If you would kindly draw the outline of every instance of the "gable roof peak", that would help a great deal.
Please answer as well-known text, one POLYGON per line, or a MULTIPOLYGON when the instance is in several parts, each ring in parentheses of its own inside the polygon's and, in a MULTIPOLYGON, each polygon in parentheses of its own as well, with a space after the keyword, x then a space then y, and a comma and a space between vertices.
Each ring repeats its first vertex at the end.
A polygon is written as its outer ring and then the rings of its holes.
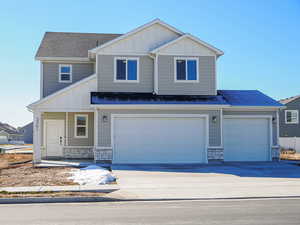
POLYGON ((105 43, 104 44, 89 50, 89 53, 95 54, 96 53, 101 49, 119 41, 128 37, 129 36, 139 32, 155 24, 159 24, 164 27, 180 35, 184 35, 185 33, 170 25, 164 22, 158 18, 157 18, 153 20, 126 33, 120 36, 119 37, 105 43))
POLYGON ((184 33, 184 34, 180 36, 172 41, 166 43, 154 49, 150 52, 154 54, 165 48, 185 38, 189 38, 197 43, 198 43, 213 51, 218 56, 220 56, 224 54, 224 52, 217 48, 209 44, 208 43, 201 40, 197 37, 189 33, 184 33))

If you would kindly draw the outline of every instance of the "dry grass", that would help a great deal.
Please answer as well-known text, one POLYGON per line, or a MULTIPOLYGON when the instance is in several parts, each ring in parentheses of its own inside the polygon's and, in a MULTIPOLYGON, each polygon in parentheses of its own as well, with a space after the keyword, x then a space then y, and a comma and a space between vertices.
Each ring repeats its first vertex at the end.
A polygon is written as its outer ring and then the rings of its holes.
POLYGON ((32 160, 32 154, 0 154, 0 186, 3 187, 11 186, 15 187, 20 186, 48 186, 73 185, 77 184, 67 178, 71 175, 69 173, 72 168, 57 167, 55 168, 37 168, 33 167, 32 163, 28 162, 32 160))
POLYGON ((24 164, 20 164, 11 166, 5 169, 1 169, 0 180, 0 186, 3 187, 11 186, 15 187, 22 186, 56 186, 73 185, 77 185, 71 180, 67 178, 71 175, 69 173, 73 168, 59 167, 43 168, 39 168, 33 167, 31 163, 26 163, 24 164))
MULTIPOLYGON (((3 165, 7 164, 7 166, 11 165, 12 164, 26 162, 31 161, 33 156, 31 155, 33 154, 0 154, 0 166, 1 164, 3 165)), ((1 168, 5 168, 7 167, 3 167, 1 168)))
POLYGON ((300 154, 293 150, 282 150, 280 155, 280 159, 283 160, 294 160, 298 161, 299 160, 300 162, 300 154))
POLYGON ((13 193, 9 192, 0 192, 0 198, 19 198, 38 197, 62 197, 102 197, 106 195, 108 193, 90 192, 69 192, 64 191, 60 192, 31 192, 27 193, 23 192, 18 193, 18 192, 13 193))

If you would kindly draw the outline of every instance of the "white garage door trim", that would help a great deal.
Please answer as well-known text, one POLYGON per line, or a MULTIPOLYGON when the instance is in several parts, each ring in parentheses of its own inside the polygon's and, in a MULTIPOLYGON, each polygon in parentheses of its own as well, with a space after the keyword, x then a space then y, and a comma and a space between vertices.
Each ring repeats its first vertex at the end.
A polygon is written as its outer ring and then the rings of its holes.
MULTIPOLYGON (((269 140, 269 160, 272 161, 272 155, 273 137, 273 128, 272 124, 273 116, 269 115, 225 115, 224 114, 223 119, 237 119, 241 118, 242 119, 251 118, 268 119, 269 121, 269 129, 270 133, 269 140)), ((224 129, 224 127, 221 128, 224 129)), ((225 152, 225 149, 224 150, 225 152)))
POLYGON ((154 118, 204 118, 205 120, 205 126, 206 126, 205 130, 206 134, 205 141, 205 163, 208 163, 207 156, 207 151, 209 140, 209 115, 207 114, 111 114, 111 145, 113 149, 112 153, 112 163, 115 159, 115 152, 116 150, 114 140, 114 135, 115 119, 118 118, 145 118, 149 117, 154 118))

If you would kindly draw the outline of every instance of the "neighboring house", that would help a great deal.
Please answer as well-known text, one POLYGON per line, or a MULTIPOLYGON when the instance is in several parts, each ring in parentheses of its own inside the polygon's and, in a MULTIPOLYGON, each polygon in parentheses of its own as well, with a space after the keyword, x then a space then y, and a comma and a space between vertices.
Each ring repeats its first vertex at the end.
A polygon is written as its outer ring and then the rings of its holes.
POLYGON ((300 126, 299 121, 300 99, 300 95, 296 96, 280 100, 279 102, 287 107, 285 109, 280 111, 280 139, 279 137, 281 147, 288 149, 293 149, 300 153, 300 126))
POLYGON ((20 144, 24 143, 23 140, 23 134, 21 133, 15 128, 9 125, 10 124, 2 123, 0 121, 0 144, 20 144))
POLYGON ((24 143, 28 144, 32 144, 33 142, 33 122, 31 122, 26 125, 18 129, 21 134, 22 132, 23 136, 24 143))
POLYGON ((34 113, 34 161, 38 162, 43 158, 93 158, 98 161, 117 163, 205 163, 216 160, 221 161, 268 161, 278 158, 278 111, 283 105, 256 90, 217 90, 217 59, 223 55, 222 51, 190 34, 185 33, 157 19, 122 35, 113 34, 60 33, 46 32, 35 58, 41 62, 41 99, 27 107, 34 113))

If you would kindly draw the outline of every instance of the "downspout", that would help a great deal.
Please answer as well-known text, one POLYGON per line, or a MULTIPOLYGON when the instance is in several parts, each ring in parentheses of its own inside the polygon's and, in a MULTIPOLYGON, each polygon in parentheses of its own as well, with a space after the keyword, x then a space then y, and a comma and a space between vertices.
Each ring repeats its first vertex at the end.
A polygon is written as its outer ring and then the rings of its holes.
POLYGON ((153 81, 154 87, 153 94, 158 94, 158 65, 157 67, 158 63, 158 55, 156 54, 149 54, 149 58, 150 56, 154 61, 154 74, 153 81))

